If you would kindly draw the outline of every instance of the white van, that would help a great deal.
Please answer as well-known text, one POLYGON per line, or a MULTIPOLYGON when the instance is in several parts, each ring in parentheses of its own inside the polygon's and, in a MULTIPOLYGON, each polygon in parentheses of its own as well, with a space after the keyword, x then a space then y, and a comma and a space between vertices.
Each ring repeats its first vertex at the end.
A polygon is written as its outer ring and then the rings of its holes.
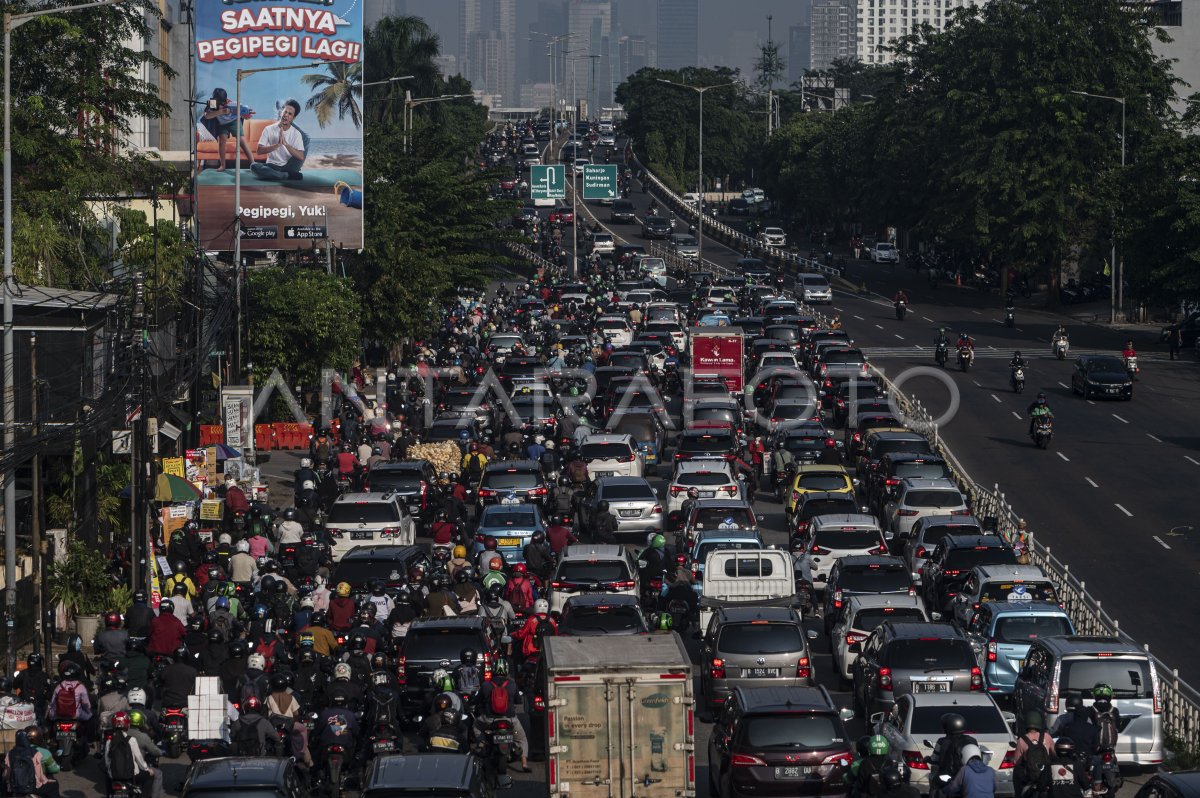
POLYGON ((757 605, 784 606, 789 607, 800 604, 796 594, 793 561, 789 552, 771 549, 755 550, 718 550, 709 551, 705 559, 704 579, 700 597, 700 629, 707 629, 712 614, 717 607, 749 603, 757 605))

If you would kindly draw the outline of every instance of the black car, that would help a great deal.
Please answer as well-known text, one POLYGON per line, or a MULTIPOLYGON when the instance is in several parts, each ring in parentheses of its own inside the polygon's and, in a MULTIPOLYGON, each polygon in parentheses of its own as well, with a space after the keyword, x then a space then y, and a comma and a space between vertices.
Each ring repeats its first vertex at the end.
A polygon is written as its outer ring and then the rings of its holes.
POLYGON ((926 562, 923 573, 922 590, 923 598, 929 611, 946 615, 951 604, 974 567, 982 565, 1005 565, 1017 563, 1016 556, 1011 547, 998 536, 990 535, 950 535, 941 540, 926 562))
POLYGON ((428 567, 430 563, 428 556, 423 550, 415 546, 381 544, 357 546, 345 553, 334 567, 330 582, 333 586, 344 581, 350 585, 353 594, 367 594, 372 580, 383 580, 387 589, 391 590, 407 583, 409 570, 416 565, 428 567))
POLYGON ((441 495, 437 485, 438 474, 430 460, 419 460, 380 464, 371 469, 367 476, 364 491, 385 493, 390 492, 400 497, 407 506, 411 514, 425 524, 429 524, 435 512, 440 506, 441 495))
POLYGON ((642 238, 650 240, 665 240, 670 236, 673 231, 673 227, 671 223, 667 218, 655 215, 645 217, 642 227, 642 238))
POLYGON ((824 608, 823 616, 826 634, 830 634, 850 596, 866 594, 878 595, 893 594, 910 594, 913 590, 912 575, 905 561, 900 557, 885 555, 852 555, 839 558, 832 567, 826 585, 823 602, 824 608))
POLYGON ((273 798, 302 798, 309 794, 307 786, 303 786, 294 762, 291 758, 269 757, 223 757, 197 761, 189 768, 182 792, 183 798, 202 798, 231 795, 256 796, 269 796, 273 798))
POLYGON ((1081 395, 1086 399, 1097 398, 1118 398, 1127 401, 1132 400, 1133 390, 1133 381, 1128 373, 1123 359, 1115 356, 1103 355, 1080 356, 1076 361, 1071 380, 1072 391, 1081 395))
POLYGON ((553 507, 553 488, 543 474, 539 463, 531 460, 506 460, 490 463, 485 467, 478 489, 478 506, 480 514, 484 505, 533 503, 546 507, 553 507))
POLYGON ((480 617, 455 617, 456 618, 421 619, 413 622, 404 638, 400 654, 397 676, 401 689, 405 706, 427 709, 435 691, 432 679, 433 672, 441 668, 450 669, 459 662, 462 649, 472 648, 482 661, 489 660, 498 641, 493 640, 487 619, 480 617))
POLYGON ((726 211, 728 215, 750 215, 752 208, 751 204, 744 198, 739 197, 733 199, 728 203, 726 211))
POLYGON ((747 279, 753 279, 757 281, 762 281, 770 279, 773 273, 770 267, 762 260, 758 258, 749 257, 739 259, 735 265, 743 277, 747 279))
POLYGON ((613 204, 610 213, 610 221, 613 223, 624 223, 631 224, 637 222, 637 214, 636 207, 632 201, 625 199, 616 199, 613 204))
POLYGON ((803 493, 797 504, 789 523, 793 551, 800 544, 807 531, 812 519, 820 515, 841 514, 858 514, 861 508, 853 495, 848 493, 820 492, 803 493))
POLYGON ((493 793, 486 787, 483 767, 473 754, 430 753, 426 754, 395 754, 375 757, 366 776, 360 798, 396 798, 401 795, 422 795, 443 798, 485 798, 493 793))
POLYGON ((558 634, 577 636, 616 635, 632 635, 648 633, 649 629, 639 607, 637 597, 623 594, 587 594, 568 597, 557 623, 558 634))

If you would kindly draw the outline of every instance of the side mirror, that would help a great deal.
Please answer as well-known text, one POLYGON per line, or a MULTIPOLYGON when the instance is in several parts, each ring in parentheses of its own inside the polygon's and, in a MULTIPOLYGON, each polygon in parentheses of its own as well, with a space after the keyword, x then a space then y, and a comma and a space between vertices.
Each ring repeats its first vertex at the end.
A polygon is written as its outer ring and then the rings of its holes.
POLYGON ((806 631, 806 635, 809 640, 817 640, 819 637, 819 631, 811 629, 806 631))
POLYGON ((930 612, 930 616, 931 620, 936 621, 940 621, 942 617, 942 613, 938 612, 930 612))
POLYGON ((877 725, 883 722, 885 716, 883 712, 872 713, 869 717, 869 720, 872 725, 877 725))
POLYGON ((855 713, 853 709, 849 708, 843 708, 839 710, 839 716, 843 721, 847 721, 851 720, 855 717, 855 713))

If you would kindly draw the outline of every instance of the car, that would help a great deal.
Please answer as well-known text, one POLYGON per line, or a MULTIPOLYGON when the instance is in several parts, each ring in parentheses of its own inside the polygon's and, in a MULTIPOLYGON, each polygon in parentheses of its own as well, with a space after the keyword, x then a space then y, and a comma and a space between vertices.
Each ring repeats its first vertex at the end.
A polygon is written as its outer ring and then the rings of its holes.
POLYGON ((680 540, 677 550, 689 550, 706 530, 716 530, 728 533, 738 531, 748 534, 759 534, 758 520, 750 504, 743 500, 719 499, 715 498, 696 500, 682 520, 680 540))
POLYGON ((930 620, 920 597, 905 594, 862 594, 849 596, 830 632, 832 654, 841 689, 848 690, 852 679, 852 667, 861 649, 861 644, 875 628, 886 621, 907 622, 926 622, 930 620))
POLYGON ((615 135, 611 132, 600 131, 598 139, 598 146, 615 147, 616 142, 615 135))
POLYGON ((688 497, 687 493, 690 488, 696 488, 700 499, 729 498, 734 499, 740 497, 740 486, 733 474, 731 465, 721 458, 697 458, 699 459, 678 461, 666 492, 668 515, 678 512, 688 497))
POLYGON ((740 215, 745 216, 750 214, 752 209, 752 204, 742 197, 736 197, 729 201, 726 207, 727 214, 732 215, 740 215))
MULTIPOLYGON (((840 467, 841 459, 838 453, 838 443, 818 421, 811 419, 805 422, 791 422, 785 427, 780 424, 770 438, 769 450, 780 448, 787 450, 797 468, 819 464, 829 467, 840 467)), ((772 480, 783 479, 784 474, 772 473, 772 480)))
POLYGON ((877 263, 890 263, 894 264, 899 262, 899 251, 893 243, 887 242, 876 242, 870 250, 870 261, 877 263))
POLYGON ((356 545, 368 545, 374 542, 412 545, 415 538, 415 524, 407 506, 399 495, 394 493, 356 493, 345 493, 336 499, 330 508, 326 521, 326 531, 332 542, 332 554, 335 561, 356 545))
POLYGON ((615 248, 615 241, 612 233, 600 232, 596 232, 591 234, 590 238, 591 242, 591 251, 602 255, 607 254, 611 255, 615 248))
POLYGON ((821 275, 813 274, 802 274, 797 277, 796 293, 800 295, 804 302, 810 304, 832 304, 833 298, 832 289, 827 278, 821 275))
POLYGON ((633 202, 627 199, 616 199, 613 204, 610 213, 610 223, 626 223, 631 224, 637 222, 637 209, 633 202))
POLYGON ((969 509, 966 500, 954 482, 948 479, 906 478, 897 486, 895 498, 884 505, 883 516, 886 520, 887 537, 891 539, 906 536, 917 519, 925 515, 941 515, 967 513, 969 509))
POLYGON ((887 554, 886 544, 874 518, 863 513, 844 513, 824 514, 813 517, 805 532, 793 538, 793 550, 798 552, 797 559, 803 561, 810 572, 814 588, 821 590, 827 589, 828 579, 835 565, 841 558, 856 555, 887 554))
POLYGON ((978 565, 1016 565, 1016 556, 1011 547, 1000 537, 993 535, 954 534, 946 536, 939 542, 926 562, 921 586, 924 599, 934 618, 949 614, 949 608, 971 570, 978 565))
POLYGON ((422 432, 422 441, 426 443, 447 442, 454 442, 465 455, 470 443, 480 441, 479 429, 473 413, 464 414, 460 412, 453 417, 447 416, 438 418, 422 432))
POLYGON ((360 798, 389 798, 414 793, 437 796, 441 798, 488 798, 493 794, 487 783, 484 767, 473 754, 439 753, 373 755, 363 782, 360 798))
POLYGON ((1132 400, 1133 390, 1133 381, 1126 368, 1123 359, 1108 355, 1090 355, 1077 358, 1071 378, 1071 392, 1080 394, 1084 399, 1099 398, 1115 398, 1127 401, 1132 400))
POLYGON ((1034 641, 1044 637, 1074 635, 1077 631, 1067 611, 1054 602, 1035 601, 1017 602, 998 601, 983 603, 973 610, 967 622, 961 627, 982 654, 985 688, 989 693, 1007 695, 1012 693, 1019 673, 1034 641))
POLYGON ((734 267, 742 276, 748 280, 765 281, 770 280, 773 274, 771 268, 761 258, 748 257, 744 257, 737 260, 734 267))
POLYGON ((955 598, 952 608, 953 616, 950 620, 961 628, 965 628, 973 615, 983 604, 1001 602, 1012 604, 1028 603, 1032 601, 1044 601, 1056 604, 1062 602, 1053 582, 1038 565, 1012 565, 980 565, 972 569, 955 598))
POLYGON ((182 791, 183 798, 214 798, 218 796, 239 795, 269 796, 273 798, 302 798, 309 794, 307 780, 298 773, 296 764, 291 758, 269 757, 221 757, 196 761, 188 768, 182 791))
POLYGON ((979 745, 985 763, 995 771, 995 796, 1010 796, 1014 795, 1015 748, 1016 740, 1009 722, 1011 716, 1001 711, 991 696, 977 693, 915 693, 907 695, 899 695, 890 711, 872 716, 869 720, 874 733, 882 735, 888 740, 891 750, 898 753, 909 766, 909 784, 924 794, 930 791, 930 770, 928 766, 921 767, 934 750, 924 742, 937 740, 942 734, 941 716, 953 712, 965 718, 967 731, 979 745))
POLYGON ((947 623, 888 622, 881 623, 862 644, 862 649, 852 668, 853 698, 855 705, 867 719, 876 712, 890 710, 898 697, 908 693, 920 694, 925 693, 983 692, 982 674, 970 643, 960 631, 947 623))
POLYGON ((524 460, 503 460, 488 463, 485 467, 477 489, 477 517, 482 514, 483 508, 489 505, 537 504, 545 509, 554 505, 554 487, 542 473, 540 464, 536 461, 524 460))
POLYGON ((663 506, 649 482, 641 477, 619 476, 609 476, 595 478, 586 488, 577 509, 580 528, 595 533, 599 502, 606 501, 609 506, 608 512, 616 518, 617 525, 615 534, 619 536, 637 535, 639 540, 644 539, 649 532, 663 532, 663 506))
POLYGON ((696 581, 694 586, 698 593, 703 580, 706 558, 710 552, 722 550, 756 550, 765 548, 761 536, 756 532, 746 532, 738 530, 729 531, 711 529, 702 531, 695 539, 695 543, 686 554, 686 561, 696 581))
POLYGON ((527 504, 505 505, 495 504, 485 506, 479 518, 473 550, 481 572, 486 572, 487 564, 481 553, 486 550, 483 541, 490 537, 498 541, 495 553, 500 555, 507 566, 524 561, 523 550, 534 533, 539 531, 544 533, 546 528, 539 505, 527 504))
MULTIPOLYGON (((885 410, 873 410, 851 415, 844 429, 844 443, 847 459, 858 467, 864 450, 867 437, 873 433, 883 431, 901 434, 914 434, 904 426, 897 416, 889 408, 885 410)), ((870 475, 860 472, 860 478, 870 475)))
POLYGON ((692 206, 696 206, 700 200, 700 195, 693 192, 687 192, 682 197, 683 202, 692 206))
MULTIPOLYGON (((606 423, 606 431, 617 434, 628 434, 634 439, 642 456, 645 473, 653 473, 660 463, 666 446, 667 430, 659 413, 649 408, 644 409, 631 407, 610 416, 606 423)), ((666 416, 666 421, 670 424, 670 418, 666 416)))
POLYGON ((437 471, 429 460, 417 460, 378 464, 365 475, 364 491, 374 493, 391 493, 399 497, 406 505, 411 515, 426 526, 431 522, 434 514, 441 505, 437 471))
POLYGON ((851 710, 838 708, 825 687, 739 687, 733 689, 719 714, 715 715, 708 748, 709 795, 727 798, 745 798, 752 796, 840 796, 847 794, 846 784, 854 757, 852 740, 843 723, 854 716, 851 710))
POLYGON ((594 324, 595 330, 615 347, 624 347, 629 345, 633 338, 633 331, 627 319, 619 316, 601 316, 594 324))
POLYGON ((672 251, 678 256, 688 260, 693 260, 698 258, 700 253, 699 244, 695 237, 686 233, 677 233, 670 236, 670 246, 672 251))
POLYGON ((879 426, 872 426, 868 423, 866 428, 863 427, 863 419, 859 420, 859 431, 863 432, 860 452, 856 461, 857 473, 860 480, 870 478, 883 455, 894 452, 904 451, 925 454, 932 454, 932 444, 920 434, 906 430, 882 426, 889 423, 885 418, 879 426))
POLYGON ((903 480, 912 478, 949 479, 953 477, 953 473, 946 462, 942 457, 923 453, 898 451, 884 454, 871 474, 863 492, 874 512, 880 512, 885 503, 895 498, 903 480))
MULTIPOLYGON (((800 541, 806 534, 814 518, 829 514, 865 514, 865 508, 860 507, 854 495, 838 491, 832 492, 811 491, 804 493, 798 498, 791 515, 788 519, 788 530, 791 537, 793 550, 799 550, 800 541)), ((878 528, 878 523, 872 518, 872 525, 878 528)))
POLYGON ((1013 689, 1012 698, 1015 711, 1021 715, 1034 710, 1043 712, 1048 729, 1067 711, 1067 698, 1081 695, 1085 705, 1092 704, 1091 691, 1098 682, 1108 685, 1113 689, 1113 702, 1123 721, 1114 753, 1120 763, 1152 767, 1162 764, 1164 755, 1163 698, 1159 674, 1154 660, 1140 645, 1114 637, 1078 635, 1040 638, 1032 643, 1013 689))
POLYGON ((402 704, 410 708, 419 707, 423 710, 428 707, 438 689, 432 678, 433 672, 444 667, 443 662, 458 662, 462 649, 470 648, 476 651, 485 663, 492 657, 492 653, 501 642, 493 636, 492 628, 485 617, 452 617, 448 618, 423 618, 413 621, 404 637, 399 652, 397 672, 402 704))
POLYGON ((585 167, 593 164, 589 158, 581 157, 576 157, 573 162, 572 169, 572 173, 576 178, 583 174, 585 167))
POLYGON ((586 462, 589 478, 594 479, 599 477, 614 476, 643 477, 644 463, 639 450, 632 436, 627 434, 613 434, 591 433, 582 439, 578 455, 586 462))
POLYGON ((782 228, 776 227, 765 227, 758 235, 759 241, 769 247, 786 247, 786 233, 782 228))
POLYGON ((737 438, 731 429, 708 428, 690 429, 682 431, 678 437, 674 457, 676 462, 699 457, 719 457, 732 462, 737 446, 737 438))
POLYGON ((1140 787, 1134 798, 1197 798, 1200 794, 1200 771, 1194 770, 1166 772, 1156 773, 1140 787))
POLYGON ((811 686, 814 682, 814 672, 811 654, 801 616, 798 610, 788 607, 731 607, 718 608, 713 612, 702 638, 700 658, 700 689, 704 698, 704 706, 711 711, 723 706, 734 687, 778 686, 782 687, 811 686))
POLYGON ((899 551, 909 565, 915 584, 921 586, 926 562, 941 541, 950 535, 982 535, 986 534, 978 520, 971 515, 931 515, 919 518, 907 535, 893 541, 893 546, 899 546, 899 551))
POLYGON ((825 633, 830 634, 834 624, 838 620, 850 597, 861 594, 884 595, 915 595, 910 573, 902 559, 891 555, 868 554, 839 557, 833 565, 826 582, 823 600, 823 613, 825 633))
POLYGON ((664 217, 656 215, 649 215, 644 218, 642 229, 642 237, 649 240, 666 240, 673 233, 674 225, 670 220, 664 217))
POLYGON ((629 596, 636 601, 640 596, 637 568, 629 551, 622 546, 610 544, 573 544, 562 550, 548 589, 547 598, 551 612, 561 612, 567 600, 573 596, 584 594, 612 594, 629 596))
POLYGON ((790 516, 803 495, 814 492, 825 493, 843 493, 853 497, 856 483, 843 466, 819 464, 801 464, 795 468, 795 474, 790 485, 786 486, 785 513, 790 516))
POLYGON ((628 595, 596 594, 587 594, 568 597, 557 621, 557 634, 561 636, 632 635, 649 633, 649 629, 636 598, 628 595))
POLYGON ((840 382, 834 386, 833 399, 831 406, 833 424, 839 426, 845 425, 854 407, 864 407, 871 402, 880 402, 874 409, 879 410, 885 410, 889 400, 885 391, 875 380, 857 378, 840 382))
POLYGON ((575 223, 575 210, 566 200, 557 200, 553 209, 549 214, 548 221, 552 224, 557 223, 567 226, 573 226, 575 223))
POLYGON ((370 592, 371 583, 377 580, 383 581, 386 590, 391 591, 408 582, 410 569, 416 566, 429 567, 430 561, 425 551, 416 546, 371 544, 362 546, 355 546, 343 554, 332 570, 329 582, 333 586, 344 582, 350 586, 352 595, 365 595, 370 592))

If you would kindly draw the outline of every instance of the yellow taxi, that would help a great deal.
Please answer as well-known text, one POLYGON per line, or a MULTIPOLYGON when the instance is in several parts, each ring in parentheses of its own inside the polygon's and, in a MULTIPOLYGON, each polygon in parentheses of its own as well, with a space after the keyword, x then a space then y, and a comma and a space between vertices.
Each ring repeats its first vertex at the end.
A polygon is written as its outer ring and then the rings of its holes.
POLYGON ((845 467, 826 464, 809 464, 798 466, 789 491, 785 497, 786 513, 790 517, 801 497, 806 493, 818 492, 854 494, 856 485, 845 467))

